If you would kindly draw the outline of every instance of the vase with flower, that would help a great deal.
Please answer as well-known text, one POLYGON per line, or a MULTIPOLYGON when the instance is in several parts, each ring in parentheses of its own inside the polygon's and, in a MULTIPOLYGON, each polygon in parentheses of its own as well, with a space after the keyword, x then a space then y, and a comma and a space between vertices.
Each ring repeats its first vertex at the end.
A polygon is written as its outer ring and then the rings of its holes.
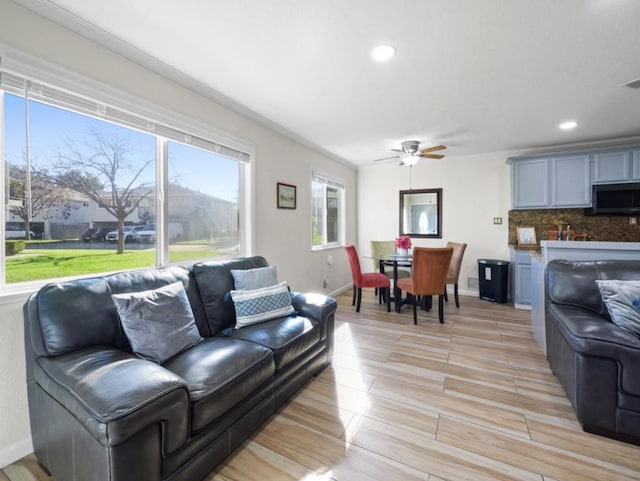
POLYGON ((400 256, 409 256, 409 249, 411 246, 411 241, 410 237, 406 236, 401 236, 396 239, 394 244, 397 250, 397 254, 400 256))

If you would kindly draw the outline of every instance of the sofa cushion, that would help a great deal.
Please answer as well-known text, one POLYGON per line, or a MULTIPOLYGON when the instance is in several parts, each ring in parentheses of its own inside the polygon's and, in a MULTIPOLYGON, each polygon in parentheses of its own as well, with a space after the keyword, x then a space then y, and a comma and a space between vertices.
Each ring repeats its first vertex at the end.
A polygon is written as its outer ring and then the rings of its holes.
POLYGON ((611 317, 613 323, 631 332, 640 338, 640 280, 631 281, 613 280, 596 280, 601 295, 611 317))
POLYGON ((158 288, 132 293, 112 294, 125 332, 135 354, 143 358, 160 364, 182 351, 200 342, 202 338, 199 334, 187 296, 182 283, 180 281, 158 288))
POLYGON ((230 293, 234 304, 236 315, 236 321, 235 328, 237 329, 268 320, 280 317, 288 316, 294 312, 291 301, 291 297, 286 281, 279 284, 258 289, 248 290, 232 290, 230 293))
POLYGON ((598 279, 605 280, 611 279, 628 280, 640 279, 640 260, 612 260, 590 261, 571 261, 556 259, 549 262, 546 268, 546 275, 549 300, 553 303, 578 306, 590 310, 610 319, 607 309, 600 295, 599 289, 594 281, 598 279))
POLYGON ((276 370, 279 370, 311 349, 321 342, 321 332, 319 324, 308 318, 301 316, 290 316, 286 318, 279 318, 232 331, 231 338, 246 340, 266 347, 273 351, 276 370))
POLYGON ((235 311, 233 303, 227 295, 234 287, 234 281, 230 270, 235 269, 248 269, 268 266, 266 259, 259 256, 236 259, 223 262, 204 262, 194 264, 191 268, 191 272, 197 283, 211 335, 215 335, 222 330, 233 327, 235 323, 235 311))
POLYGON ((150 268, 123 272, 110 275, 105 277, 106 282, 108 283, 112 294, 116 294, 138 292, 145 290, 154 289, 178 281, 182 282, 189 300, 195 320, 201 335, 206 337, 211 335, 208 323, 200 297, 199 289, 193 276, 187 268, 180 266, 170 266, 172 267, 154 268, 150 268))
POLYGON ((162 365, 183 379, 188 387, 192 404, 191 417, 192 432, 197 432, 239 403, 266 382, 273 382, 275 370, 273 356, 270 350, 261 345, 240 340, 222 337, 215 337, 205 339, 194 347, 180 353, 162 365))
POLYGON ((232 269, 231 273, 234 279, 234 285, 236 290, 250 290, 257 289, 274 285, 278 283, 277 278, 276 266, 269 266, 265 267, 250 269, 232 269))
POLYGON ((121 327, 108 284, 101 278, 88 278, 61 283, 49 284, 41 288, 37 294, 31 297, 28 304, 29 314, 33 321, 29 325, 33 347, 38 355, 57 356, 85 348, 96 346, 108 346, 127 348, 128 343, 121 327))

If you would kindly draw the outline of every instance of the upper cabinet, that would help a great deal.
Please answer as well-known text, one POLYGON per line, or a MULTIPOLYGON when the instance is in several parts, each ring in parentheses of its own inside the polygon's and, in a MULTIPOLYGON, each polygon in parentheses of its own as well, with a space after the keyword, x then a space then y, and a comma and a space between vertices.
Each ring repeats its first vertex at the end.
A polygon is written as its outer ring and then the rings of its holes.
POLYGON ((587 207, 591 205, 591 190, 590 159, 588 155, 574 155, 570 156, 555 157, 550 159, 551 173, 551 202, 550 207, 558 208, 567 207, 587 207))
POLYGON ((599 152, 593 154, 594 161, 593 180, 593 184, 613 183, 636 182, 640 181, 640 149, 632 149, 630 150, 622 150, 599 152))
POLYGON ((513 208, 543 208, 549 206, 549 164, 548 159, 530 159, 513 161, 512 165, 513 201, 513 208))
POLYGON ((551 156, 542 158, 518 159, 511 159, 512 169, 513 197, 513 209, 548 208, 585 207, 591 206, 591 181, 590 158, 587 154, 551 156))

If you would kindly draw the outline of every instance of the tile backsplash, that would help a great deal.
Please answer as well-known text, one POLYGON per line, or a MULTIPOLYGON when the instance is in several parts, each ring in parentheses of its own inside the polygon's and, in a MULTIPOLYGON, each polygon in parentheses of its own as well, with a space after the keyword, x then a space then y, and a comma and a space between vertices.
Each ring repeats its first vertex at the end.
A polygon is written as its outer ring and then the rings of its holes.
POLYGON ((535 228, 537 240, 556 240, 558 225, 562 226, 563 231, 566 231, 567 224, 571 226, 572 237, 585 233, 588 241, 596 241, 640 242, 640 214, 637 218, 637 225, 630 225, 630 216, 609 216, 605 215, 585 216, 584 209, 540 209, 536 210, 509 210, 509 244, 517 244, 516 227, 523 227, 530 226, 535 228), (553 239, 549 239, 550 230, 556 232, 553 239))

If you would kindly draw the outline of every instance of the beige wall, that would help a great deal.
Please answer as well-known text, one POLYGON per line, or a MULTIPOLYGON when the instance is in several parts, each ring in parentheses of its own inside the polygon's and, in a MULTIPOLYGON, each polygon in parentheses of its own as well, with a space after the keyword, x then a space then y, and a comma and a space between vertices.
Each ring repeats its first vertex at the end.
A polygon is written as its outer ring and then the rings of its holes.
POLYGON ((477 289, 467 289, 467 277, 477 278, 477 258, 509 259, 508 238, 508 212, 510 208, 511 189, 510 168, 505 162, 512 153, 494 153, 462 157, 446 157, 440 160, 421 159, 417 165, 411 168, 393 163, 362 168, 358 172, 358 248, 362 254, 370 253, 370 240, 384 240, 396 238, 399 231, 399 191, 411 189, 443 188, 442 207, 442 239, 413 239, 413 246, 443 246, 447 241, 464 242, 468 244, 463 261, 460 277, 459 288, 461 293, 477 295, 477 289), (493 217, 502 217, 502 225, 493 225, 493 217))
MULTIPOLYGON (((262 255, 278 267, 279 278, 288 281, 294 290, 331 293, 349 284, 351 277, 342 248, 314 253, 310 251, 311 226, 309 205, 311 171, 318 168, 343 180, 347 187, 347 239, 355 241, 356 195, 356 171, 283 136, 278 133, 180 86, 22 8, 7 0, 0 0, 0 43, 120 89, 255 144, 255 254, 262 255), (298 186, 298 208, 294 210, 280 210, 276 208, 276 184, 277 180, 298 186), (336 259, 332 266, 327 263, 328 254, 336 259), (329 283, 325 290, 321 285, 325 278, 329 283)), ((6 299, 0 299, 0 454, 0 467, 31 451, 26 395, 22 319, 22 299, 8 303, 6 299)))

